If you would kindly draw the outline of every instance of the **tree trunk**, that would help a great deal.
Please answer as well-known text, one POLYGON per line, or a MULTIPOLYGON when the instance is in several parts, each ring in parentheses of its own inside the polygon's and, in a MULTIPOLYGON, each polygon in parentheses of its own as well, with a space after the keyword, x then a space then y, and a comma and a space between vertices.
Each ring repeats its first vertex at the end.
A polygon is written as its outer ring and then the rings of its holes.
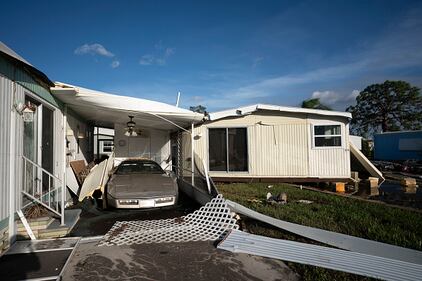
POLYGON ((388 127, 387 120, 385 119, 383 119, 381 126, 382 124, 382 132, 387 132, 388 131, 388 127))

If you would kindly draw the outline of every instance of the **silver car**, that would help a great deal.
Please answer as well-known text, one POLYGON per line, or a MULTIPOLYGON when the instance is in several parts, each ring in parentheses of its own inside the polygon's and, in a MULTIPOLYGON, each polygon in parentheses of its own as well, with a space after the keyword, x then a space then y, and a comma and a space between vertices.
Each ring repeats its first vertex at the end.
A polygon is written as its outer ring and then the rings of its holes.
POLYGON ((172 175, 165 172, 156 162, 149 160, 124 160, 117 168, 115 172, 110 179, 107 186, 107 204, 116 208, 151 208, 175 205, 178 197, 178 188, 176 178, 172 175))

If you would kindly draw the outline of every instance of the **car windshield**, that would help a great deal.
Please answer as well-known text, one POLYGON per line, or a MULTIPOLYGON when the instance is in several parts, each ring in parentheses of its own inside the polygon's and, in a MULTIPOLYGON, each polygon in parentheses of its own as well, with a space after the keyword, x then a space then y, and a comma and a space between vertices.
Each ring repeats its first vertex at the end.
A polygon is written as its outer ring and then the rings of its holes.
POLYGON ((129 174, 139 173, 152 174, 163 174, 165 173, 163 169, 156 163, 151 161, 128 161, 126 162, 122 162, 119 166, 116 172, 116 174, 124 175, 129 174))

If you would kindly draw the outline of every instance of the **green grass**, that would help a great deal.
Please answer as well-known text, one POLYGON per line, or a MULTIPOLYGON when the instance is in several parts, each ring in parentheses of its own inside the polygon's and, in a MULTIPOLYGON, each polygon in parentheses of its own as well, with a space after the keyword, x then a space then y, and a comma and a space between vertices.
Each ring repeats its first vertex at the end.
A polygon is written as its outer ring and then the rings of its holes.
MULTIPOLYGON (((227 198, 266 215, 291 222, 369 239, 418 250, 422 250, 422 213, 396 208, 384 205, 308 190, 304 190, 284 184, 275 184, 269 189, 267 184, 240 184, 224 184, 218 185, 219 191, 227 198), (265 201, 267 192, 271 192, 274 196, 283 192, 288 195, 288 203, 284 205, 270 204, 265 201), (310 204, 297 203, 301 199, 314 201, 310 204), (261 202, 252 202, 251 199, 256 199, 261 202)), ((301 275, 304 280, 366 280, 365 278, 350 274, 304 265, 288 263, 291 267, 301 275)), ((272 237, 315 243, 306 239, 276 228, 251 220, 246 220, 245 224, 251 233, 272 237)))

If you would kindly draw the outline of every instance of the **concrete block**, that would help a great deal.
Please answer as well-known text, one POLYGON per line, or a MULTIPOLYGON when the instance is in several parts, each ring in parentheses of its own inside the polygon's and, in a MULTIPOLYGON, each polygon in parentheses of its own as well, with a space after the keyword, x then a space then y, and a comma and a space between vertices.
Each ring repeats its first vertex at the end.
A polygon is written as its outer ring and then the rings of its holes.
POLYGON ((404 186, 402 187, 404 192, 410 194, 416 194, 418 187, 417 185, 414 185, 410 186, 404 186))
POLYGON ((337 182, 335 183, 336 185, 336 192, 341 193, 345 193, 345 183, 343 182, 337 182))
POLYGON ((405 187, 410 186, 416 186, 417 184, 416 180, 415 178, 407 177, 402 179, 401 180, 401 185, 405 187))
POLYGON ((372 189, 374 187, 378 188, 379 183, 379 179, 375 177, 369 177, 368 179, 369 185, 372 189))

